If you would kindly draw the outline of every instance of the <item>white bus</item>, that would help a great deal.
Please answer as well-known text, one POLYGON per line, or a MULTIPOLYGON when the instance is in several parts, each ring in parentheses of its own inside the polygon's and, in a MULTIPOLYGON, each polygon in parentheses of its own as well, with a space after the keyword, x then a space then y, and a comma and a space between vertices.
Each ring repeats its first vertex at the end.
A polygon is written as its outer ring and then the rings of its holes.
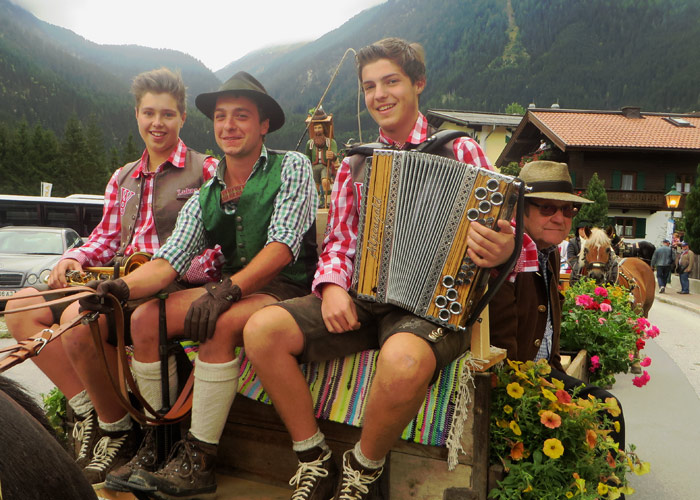
POLYGON ((73 228, 81 237, 87 237, 101 220, 104 202, 102 195, 71 195, 64 198, 15 195, 0 195, 0 227, 11 226, 44 226, 73 228))

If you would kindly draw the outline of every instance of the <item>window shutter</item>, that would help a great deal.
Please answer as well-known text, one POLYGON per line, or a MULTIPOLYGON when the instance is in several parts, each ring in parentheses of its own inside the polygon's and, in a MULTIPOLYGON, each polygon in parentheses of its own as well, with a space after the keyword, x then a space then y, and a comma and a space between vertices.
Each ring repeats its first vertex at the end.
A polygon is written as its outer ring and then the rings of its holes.
POLYGON ((639 191, 644 191, 645 189, 645 173, 641 172, 637 172, 637 183, 636 190, 639 191))
POLYGON ((612 173, 611 189, 615 190, 619 190, 621 187, 621 171, 614 170, 612 173))
POLYGON ((636 222, 635 238, 639 238, 644 239, 646 236, 646 219, 642 218, 636 218, 635 222, 636 222))
POLYGON ((572 171, 571 170, 570 174, 572 182, 572 186, 575 188, 577 187, 576 180, 576 173, 572 171))
POLYGON ((667 192, 672 189, 675 189, 676 181, 676 174, 674 173, 666 173, 665 176, 665 191, 667 192))

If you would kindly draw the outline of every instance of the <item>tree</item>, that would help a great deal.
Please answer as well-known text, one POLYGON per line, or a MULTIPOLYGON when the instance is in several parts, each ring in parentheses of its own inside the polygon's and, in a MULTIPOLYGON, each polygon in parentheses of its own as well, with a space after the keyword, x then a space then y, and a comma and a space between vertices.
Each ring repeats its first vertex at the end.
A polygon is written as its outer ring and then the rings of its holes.
POLYGON ((685 239, 689 244, 690 249, 696 254, 700 253, 700 165, 699 163, 695 182, 688 195, 687 195, 685 207, 683 214, 683 218, 685 222, 685 239))
POLYGON ((526 111, 526 110, 523 106, 516 102, 514 102, 506 106, 505 111, 506 114, 521 115, 525 115, 526 111))
POLYGON ((131 162, 138 160, 140 157, 140 151, 138 150, 134 141, 133 134, 129 133, 126 144, 123 150, 122 155, 122 165, 131 162))
POLYGON ((573 228, 581 221, 587 221, 591 222, 593 226, 604 228, 608 225, 608 203, 607 194, 605 190, 603 182, 599 178, 596 172, 590 180, 587 190, 582 196, 594 202, 589 204, 583 204, 578 214, 573 221, 573 228))

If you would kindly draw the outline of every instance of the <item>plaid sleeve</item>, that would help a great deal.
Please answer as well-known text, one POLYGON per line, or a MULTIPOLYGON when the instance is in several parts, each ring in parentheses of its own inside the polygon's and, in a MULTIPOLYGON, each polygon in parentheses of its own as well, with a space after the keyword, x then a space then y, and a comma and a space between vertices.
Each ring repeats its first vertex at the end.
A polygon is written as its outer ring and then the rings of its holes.
POLYGON ((153 258, 162 258, 168 261, 180 276, 184 275, 188 269, 193 258, 207 248, 207 242, 203 223, 201 217, 201 209, 199 201, 199 192, 196 192, 185 204, 179 213, 175 227, 170 237, 155 253, 153 258))
POLYGON ((203 177, 205 182, 212 178, 214 175, 218 166, 219 161, 215 157, 209 156, 211 157, 206 158, 203 165, 203 177))
POLYGON ((282 184, 274 202, 274 208, 269 227, 267 243, 278 242, 285 244, 291 251, 295 260, 299 253, 304 234, 309 230, 315 219, 318 200, 312 173, 311 163, 307 157, 296 151, 288 151, 283 159, 281 175, 282 179, 282 184))
POLYGON ((76 260, 83 266, 98 266, 108 263, 114 256, 119 248, 121 240, 121 223, 119 211, 119 188, 117 179, 122 168, 116 170, 110 179, 105 190, 104 199, 103 216, 100 222, 93 230, 85 244, 78 248, 66 252, 63 257, 76 260))
POLYGON ((453 143, 455 158, 459 161, 492 171, 494 170, 494 168, 477 142, 469 137, 459 137, 453 143))
POLYGON ((358 215, 357 208, 359 201, 355 202, 356 197, 355 188, 351 174, 348 160, 346 157, 339 168, 332 191, 327 230, 312 287, 313 293, 319 294, 317 289, 320 284, 327 283, 334 283, 348 290, 350 286, 352 276, 358 226, 358 215))

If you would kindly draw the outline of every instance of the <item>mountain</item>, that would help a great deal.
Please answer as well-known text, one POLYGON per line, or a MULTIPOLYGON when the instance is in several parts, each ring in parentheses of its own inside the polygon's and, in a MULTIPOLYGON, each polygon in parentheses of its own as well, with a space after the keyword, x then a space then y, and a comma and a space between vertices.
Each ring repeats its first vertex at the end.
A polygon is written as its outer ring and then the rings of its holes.
POLYGON ((182 135, 187 143, 198 149, 214 148, 215 144, 211 131, 211 122, 193 107, 194 96, 201 92, 208 91, 221 85, 218 78, 198 60, 182 52, 134 46, 97 45, 70 31, 44 22, 6 0, 0 0, 0 123, 12 123, 24 119, 30 124, 40 124, 61 135, 69 116, 74 114, 85 123, 92 114, 100 125, 107 146, 123 144, 129 134, 136 135, 133 111, 133 99, 129 93, 131 79, 140 72, 163 66, 180 70, 188 90, 189 114, 182 135))
MULTIPOLYGON (((287 115, 287 125, 266 140, 271 147, 294 148, 305 130, 304 119, 325 92, 324 109, 334 114, 338 142, 359 137, 358 122, 358 86, 352 51, 389 35, 420 42, 426 50, 428 81, 420 103, 424 111, 431 108, 502 112, 509 103, 548 105, 558 103, 562 108, 617 109, 626 105, 640 106, 645 111, 689 112, 700 109, 700 43, 700 3, 695 0, 453 0, 390 0, 356 15, 339 28, 311 42, 256 51, 213 74, 197 60, 180 52, 131 46, 103 46, 89 42, 71 32, 40 21, 4 0, 0 0, 0 124, 25 119, 31 124, 39 122, 60 132, 68 116, 74 112, 82 119, 93 113, 104 127, 107 140, 124 140, 125 135, 135 130, 128 92, 129 79, 140 71, 163 65, 181 69, 192 96, 211 89, 240 69, 251 72, 281 104, 287 115)), ((210 124, 191 106, 183 137, 198 149, 215 148, 210 124)), ((374 140, 377 129, 359 102, 362 140, 374 140)))

